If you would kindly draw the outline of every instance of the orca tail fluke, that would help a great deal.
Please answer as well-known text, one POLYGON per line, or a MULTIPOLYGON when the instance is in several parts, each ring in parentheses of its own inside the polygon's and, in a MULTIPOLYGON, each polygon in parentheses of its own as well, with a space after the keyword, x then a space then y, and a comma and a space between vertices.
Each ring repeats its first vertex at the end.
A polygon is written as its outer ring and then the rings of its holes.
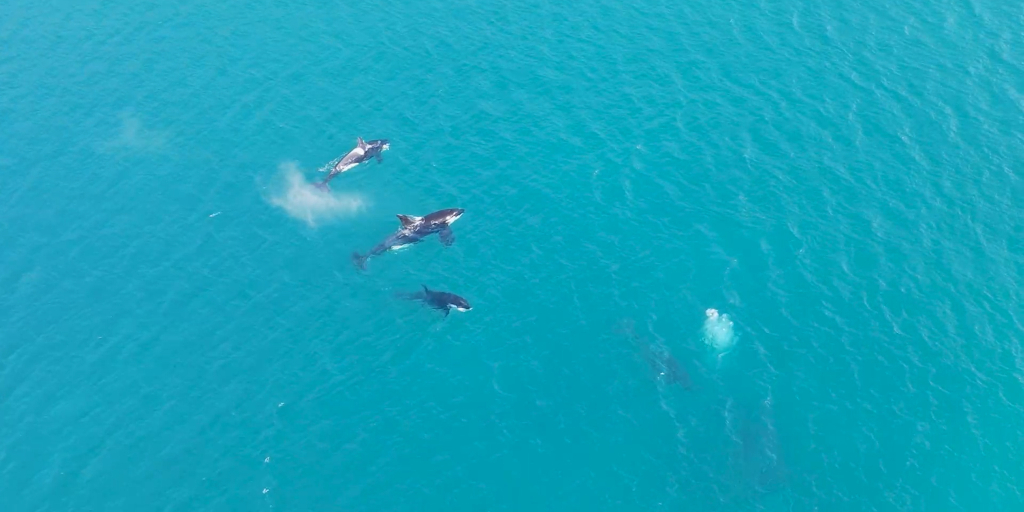
POLYGON ((315 187, 319 190, 326 192, 330 192, 330 189, 327 181, 325 180, 326 181, 320 182, 315 184, 315 187))
POLYGON ((357 252, 353 252, 351 257, 354 264, 361 270, 366 270, 366 261, 367 257, 361 255, 357 252))

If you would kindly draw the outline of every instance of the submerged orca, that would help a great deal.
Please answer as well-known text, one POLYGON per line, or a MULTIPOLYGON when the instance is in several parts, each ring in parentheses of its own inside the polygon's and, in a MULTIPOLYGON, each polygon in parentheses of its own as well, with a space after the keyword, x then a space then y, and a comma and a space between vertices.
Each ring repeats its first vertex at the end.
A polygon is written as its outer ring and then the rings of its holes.
POLYGON ((452 309, 462 312, 468 311, 472 309, 469 303, 464 298, 452 293, 439 291, 430 290, 426 285, 422 285, 423 291, 412 293, 401 293, 397 296, 410 300, 417 300, 421 301, 426 305, 434 309, 442 310, 446 318, 452 309))
POLYGON ((386 252, 420 242, 424 238, 437 232, 441 241, 445 246, 450 246, 454 241, 454 235, 449 226, 460 218, 465 210, 461 208, 451 208, 437 211, 422 217, 397 214, 401 224, 400 229, 375 246, 364 256, 355 251, 352 256, 353 262, 361 269, 365 268, 366 262, 370 257, 382 254, 386 252))
POLYGON ((775 424, 771 395, 761 402, 759 411, 752 415, 748 412, 740 421, 737 441, 739 443, 734 456, 740 476, 748 480, 759 494, 773 493, 787 486, 790 474, 785 463, 775 424))
POLYGON ((373 140, 366 142, 360 136, 357 140, 357 146, 344 156, 332 169, 326 178, 321 182, 315 186, 323 190, 329 190, 328 183, 336 176, 361 164, 368 161, 372 158, 376 158, 378 163, 382 162, 381 153, 389 149, 390 144, 388 139, 383 139, 373 140))
POLYGON ((643 358, 648 364, 658 379, 662 379, 669 384, 677 384, 686 389, 691 389, 692 385, 689 374, 685 369, 665 346, 650 341, 638 335, 633 328, 633 322, 628 320, 620 325, 619 332, 628 336, 639 349, 643 358))

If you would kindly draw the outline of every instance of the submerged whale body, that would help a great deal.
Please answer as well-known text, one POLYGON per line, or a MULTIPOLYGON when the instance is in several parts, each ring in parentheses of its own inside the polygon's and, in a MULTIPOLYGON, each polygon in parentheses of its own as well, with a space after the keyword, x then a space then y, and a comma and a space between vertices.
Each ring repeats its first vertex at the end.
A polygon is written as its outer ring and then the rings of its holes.
POLYGON ((752 416, 746 416, 741 421, 738 439, 739 443, 736 460, 741 475, 758 493, 770 493, 787 485, 788 471, 784 462, 772 411, 772 399, 770 397, 760 403, 760 409, 752 416))
POLYGON ((657 378, 668 384, 676 384, 686 389, 690 389, 692 385, 689 374, 674 356, 668 348, 660 344, 652 342, 638 335, 633 328, 632 321, 625 321, 620 329, 635 345, 643 358, 657 378))

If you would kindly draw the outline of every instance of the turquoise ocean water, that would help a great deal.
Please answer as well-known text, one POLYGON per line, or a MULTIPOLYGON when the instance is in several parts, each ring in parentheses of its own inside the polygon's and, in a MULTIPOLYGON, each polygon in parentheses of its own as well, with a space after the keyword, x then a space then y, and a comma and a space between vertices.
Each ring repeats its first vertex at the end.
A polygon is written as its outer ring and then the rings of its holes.
POLYGON ((667 2, 468 2, 127 2, 11 0, 0 12, 0 511, 46 511, 849 510, 1024 510, 1024 312, 1021 308, 1024 132, 1024 8, 1012 2, 667 2), (399 227, 394 214, 422 215, 448 206, 466 208, 450 248, 433 239, 371 261, 365 273, 349 261, 399 227), (351 149, 357 136, 392 140, 383 162, 363 165, 333 180, 330 197, 309 191, 321 168, 351 149), (464 295, 473 311, 443 316, 393 295, 423 285, 464 295), (689 388, 659 375, 672 361, 688 374, 689 388), (733 325, 705 325, 709 307, 730 318, 733 325))

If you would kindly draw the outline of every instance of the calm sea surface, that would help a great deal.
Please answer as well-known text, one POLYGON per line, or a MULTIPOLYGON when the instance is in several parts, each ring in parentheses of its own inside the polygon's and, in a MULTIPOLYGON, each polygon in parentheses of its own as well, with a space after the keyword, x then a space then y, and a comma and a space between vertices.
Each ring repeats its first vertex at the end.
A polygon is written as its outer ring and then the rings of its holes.
POLYGON ((1011 1, 799 2, 544 1, 176 2, 9 0, 0 11, 0 505, 4 512, 133 511, 862 511, 1024 511, 1024 206, 1024 7, 1011 1), (452 206, 466 209, 449 248, 434 238, 374 259, 362 273, 350 261, 399 228, 395 214, 421 215, 452 206), (381 163, 366 163, 334 179, 329 196, 310 187, 360 137, 392 141, 381 163), (424 286, 463 295, 474 309, 447 316, 395 296, 424 286))

